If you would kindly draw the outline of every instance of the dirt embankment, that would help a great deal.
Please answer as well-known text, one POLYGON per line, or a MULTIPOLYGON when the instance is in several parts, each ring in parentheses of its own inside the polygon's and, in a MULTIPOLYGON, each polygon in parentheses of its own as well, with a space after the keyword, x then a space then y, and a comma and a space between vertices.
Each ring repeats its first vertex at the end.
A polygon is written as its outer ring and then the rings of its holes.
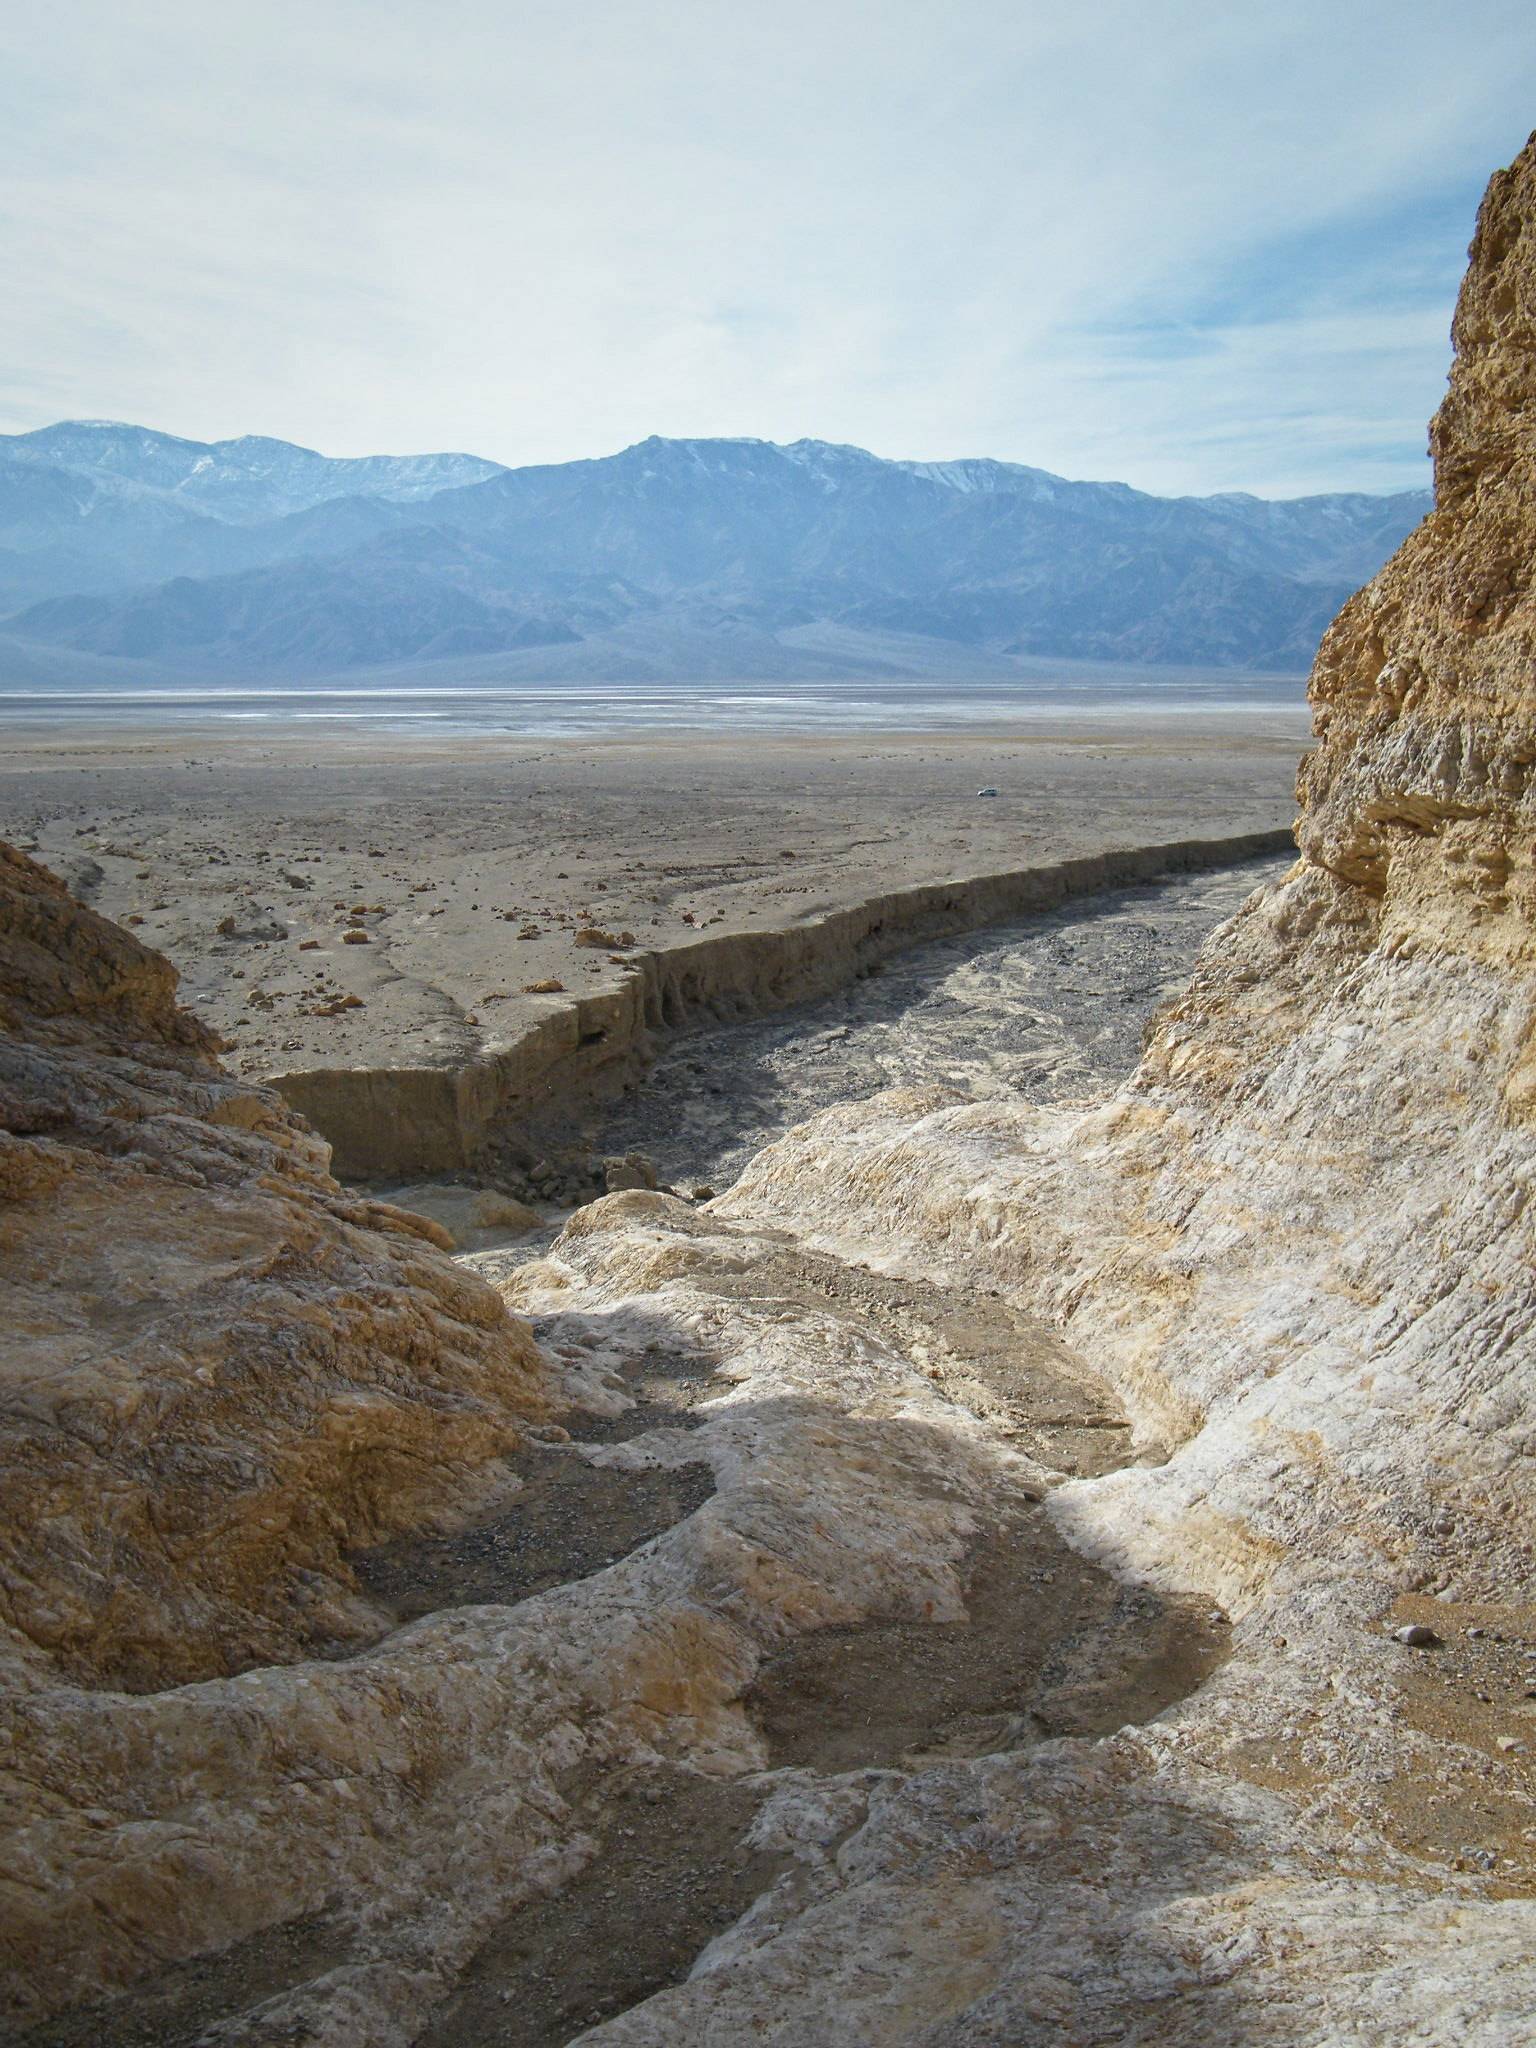
POLYGON ((661 1039, 698 1023, 777 1010, 843 986, 908 946, 1001 923, 1095 891, 1170 872, 1191 871, 1286 849, 1290 833, 1274 830, 1122 848, 1043 865, 892 891, 781 928, 706 936, 685 945, 630 955, 621 985, 580 997, 551 996, 546 1013, 510 1045, 458 1065, 323 1068, 276 1074, 271 1084, 331 1142, 337 1174, 356 1181, 471 1170, 527 1170, 542 1154, 573 1145, 583 1112, 622 1093, 645 1072, 661 1039))

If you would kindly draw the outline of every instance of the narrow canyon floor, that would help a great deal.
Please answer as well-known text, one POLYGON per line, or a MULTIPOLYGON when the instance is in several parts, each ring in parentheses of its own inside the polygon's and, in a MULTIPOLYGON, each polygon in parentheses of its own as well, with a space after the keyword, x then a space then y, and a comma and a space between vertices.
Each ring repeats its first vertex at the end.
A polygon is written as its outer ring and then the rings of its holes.
MULTIPOLYGON (((1339 1673, 1336 1701, 1255 1709, 1237 1632, 1218 1603, 1118 1573, 1070 1542, 1061 1504, 1095 1482, 1169 1455, 1053 1328, 989 1281, 984 1261, 877 1257, 775 1206, 758 1149, 815 1112, 904 1118, 941 1104, 1012 1110, 1100 1092, 1133 1064, 1147 1020, 1187 973, 1207 933, 1286 864, 1267 861, 1110 892, 1010 927, 921 948, 829 1000, 675 1040, 641 1089, 591 1134, 602 1147, 645 1150, 667 1180, 734 1190, 720 1203, 635 1188, 576 1210, 561 1229, 463 1254, 529 1320, 551 1369, 557 1412, 500 1463, 496 1490, 470 1522, 351 1555, 370 1638, 313 1642, 305 1662, 234 1681, 345 1702, 354 1683, 404 1688, 420 1726, 428 1696, 466 1760, 417 1817, 388 1816, 357 1885, 340 1880, 310 1911, 17 2034, 25 2048, 349 2048, 353 2041, 472 2048, 772 2040, 866 2048, 939 2025, 1006 1967, 1013 1911, 1086 1951, 1099 1936, 1077 1880, 1104 1827, 1150 1830, 1168 1896, 1195 1895, 1237 1856, 1282 1882, 1316 1871, 1363 1901, 1382 1853, 1352 1833, 1367 1807, 1395 1856, 1468 1873, 1515 1901, 1532 1892, 1524 1702, 1536 1672, 1536 1626, 1529 1611, 1424 1600, 1445 1651, 1431 1663, 1398 1649, 1397 1696, 1359 1721, 1358 1649, 1327 1645, 1339 1673), (1199 1760, 1214 1739, 1240 1761, 1244 1791, 1201 1805, 1199 1760), (712 1987, 746 1984, 781 1936, 789 1976, 720 2005, 712 1987), (1449 1772, 1428 1739, 1404 1767, 1404 1727, 1450 1733, 1464 1762, 1449 1772), (1299 1840, 1288 1814, 1298 1798, 1323 1812, 1322 1835, 1299 1840), (841 2032, 838 1983, 858 1972, 862 2015, 841 2032), (835 1963, 819 1962, 818 1928, 842 1916, 835 1963), (899 1903, 913 1871, 944 1906, 899 1903), (1145 1788, 1195 1772, 1170 1807, 1145 1788)), ((1185 1965, 1147 1959, 1150 2011, 1185 1965)), ((1380 1648, 1343 1600, 1329 1627, 1380 1648)), ((365 1779, 346 1824, 374 1827, 365 1779)), ((1232 2009, 1224 2039, 1247 2039, 1252 2014, 1232 2009)), ((1054 2033, 1043 1983, 1039 2039, 1054 2033)))
POLYGON ((944 1085, 977 1096, 1008 1095, 1038 1102, 1105 1091, 1132 1068, 1155 1006, 1182 990, 1203 939, 1256 889, 1284 871, 1288 858, 1266 858, 1102 892, 1004 927, 915 947, 828 999, 681 1037, 668 1045, 643 1085, 591 1128, 593 1149, 620 1155, 636 1149, 654 1161, 663 1180, 681 1189, 732 1184, 749 1158, 790 1126, 835 1103, 860 1099, 886 1087, 944 1085))
MULTIPOLYGON (((510 1288, 566 1382, 569 1405, 539 1439, 504 1461, 502 1501, 467 1528, 355 1556, 360 1592, 376 1609, 380 1644, 422 1619, 560 1597, 703 1525, 740 1453, 744 1393, 750 1395, 761 1521, 836 1498, 894 1456, 923 1511, 866 1533, 879 1558, 880 1592, 835 1588, 825 1614, 781 1617, 741 1692, 734 1755, 692 1755, 687 1741, 618 1760, 577 1757, 554 1774, 566 1835, 583 1845, 565 1881, 479 1927, 467 1964, 418 2037, 433 2048, 555 2048, 687 1974, 700 1952, 800 1863, 784 1829, 845 1832, 874 1789, 948 1762, 1144 1723, 1197 1686, 1225 1656, 1226 1620, 1209 1602, 1165 1598, 1119 1582, 1064 1543, 1044 1507, 1052 1487, 1160 1453, 1132 1439, 1118 1404, 1050 1330, 989 1291, 879 1273, 797 1245, 792 1231, 725 1229, 664 1196, 632 1195, 600 1207, 654 1206, 658 1244, 680 1229, 693 1257, 682 1305, 669 1287, 580 1269, 587 1243, 538 1237, 465 1255, 468 1264, 510 1288), (829 1369, 762 1386, 741 1332, 794 1333, 829 1369)), ((980 1094, 1055 1096, 1104 1085, 1132 1063, 1149 1013, 1183 980, 1205 934, 1284 863, 1267 860, 1110 892, 996 931, 920 947, 829 1000, 676 1040, 641 1089, 593 1133, 600 1146, 645 1149, 669 1180, 728 1184, 759 1146, 814 1110, 891 1085, 940 1083, 980 1094)), ((153 2048, 267 2038, 261 2010, 346 1963, 353 1944, 342 1905, 25 2033, 28 2048, 153 2048)))
MULTIPOLYGON (((1135 1064, 1144 1031, 1157 1006, 1181 989, 1205 936, 1254 890, 1284 871, 1285 858, 1265 857, 1104 891, 999 927, 912 947, 837 992, 778 1012, 682 1033, 665 1044, 642 1084, 613 1103, 596 1107, 581 1126, 581 1142, 592 1157, 639 1155, 668 1189, 693 1197, 728 1189, 754 1154, 795 1124, 836 1103, 857 1101, 887 1087, 941 1085, 972 1095, 1044 1102, 1106 1090, 1135 1064)), ((472 1188, 446 1180, 374 1184, 367 1192, 431 1215, 459 1236, 477 1268, 495 1282, 546 1250, 567 1212, 546 1207, 543 1229, 522 1235, 475 1226, 472 1188)))
MULTIPOLYGON (((542 1440, 507 1461, 506 1504, 455 1535, 396 1543, 353 1560, 384 1636, 422 1617, 503 1606, 593 1583, 701 1517, 742 1428, 743 1357, 702 1337, 698 1309, 816 1333, 845 1373, 754 1399, 757 1460, 793 1499, 834 1498, 894 1455, 921 1500, 926 1548, 900 1508, 890 1529, 867 1531, 888 1582, 879 1599, 851 1589, 820 1623, 770 1645, 736 1704, 743 1738, 736 1755, 576 1758, 554 1775, 565 1830, 580 1846, 567 1879, 481 1927, 465 1967, 415 2037, 432 2048, 556 2048, 685 1976, 707 1944, 854 1827, 873 1793, 936 1766, 1143 1723, 1193 1690, 1225 1656, 1227 1621, 1205 1601, 1170 1599, 1122 1584, 1066 1545, 1043 1508, 1050 1489, 1068 1478, 1108 1471, 1132 1456, 1127 1423, 1107 1393, 1050 1331, 986 1293, 884 1276, 799 1248, 786 1233, 716 1235, 713 1260, 692 1277, 692 1344, 682 1349, 663 1295, 563 1308, 556 1275, 526 1278, 522 1296, 542 1345, 573 1369, 576 1399, 542 1440)), ((350 1965, 358 1939, 347 1901, 334 1910, 172 1969, 130 1994, 21 2032, 26 2048, 212 2048, 215 2042, 332 2039, 284 2027, 283 2001, 350 1965)), ((638 1194, 614 1202, 655 1208, 663 1233, 677 1204, 638 1194)), ((757 1536, 776 1550, 775 1508, 759 1504, 757 1536)))

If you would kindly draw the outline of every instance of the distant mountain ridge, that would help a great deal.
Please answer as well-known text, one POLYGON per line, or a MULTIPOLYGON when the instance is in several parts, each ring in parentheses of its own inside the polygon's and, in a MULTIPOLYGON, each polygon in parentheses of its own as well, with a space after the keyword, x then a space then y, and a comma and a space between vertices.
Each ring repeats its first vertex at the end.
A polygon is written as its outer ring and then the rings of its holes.
POLYGON ((27 645, 219 673, 302 678, 429 662, 503 662, 506 675, 587 675, 1003 673, 1025 657, 1293 671, 1305 667, 1326 621, 1431 507, 1428 492, 1268 501, 1241 494, 1165 500, 1117 483, 1083 483, 1001 460, 891 461, 836 443, 648 439, 607 458, 513 469, 464 454, 336 459, 261 436, 204 444, 117 423, 78 421, 0 439, 0 607, 11 611, 0 631, 27 645))
POLYGON ((292 557, 341 552, 399 523, 401 507, 498 473, 501 465, 462 454, 340 459, 257 435, 207 444, 112 421, 72 421, 0 439, 0 611, 59 594, 121 590, 181 576, 204 577, 292 557))
POLYGON ((254 523, 291 514, 332 499, 363 495, 407 502, 500 473, 504 465, 462 453, 334 458, 286 441, 255 435, 204 443, 122 423, 89 420, 63 422, 25 434, 0 437, 0 459, 90 478, 99 489, 140 496, 163 493, 209 516, 235 523, 254 523))

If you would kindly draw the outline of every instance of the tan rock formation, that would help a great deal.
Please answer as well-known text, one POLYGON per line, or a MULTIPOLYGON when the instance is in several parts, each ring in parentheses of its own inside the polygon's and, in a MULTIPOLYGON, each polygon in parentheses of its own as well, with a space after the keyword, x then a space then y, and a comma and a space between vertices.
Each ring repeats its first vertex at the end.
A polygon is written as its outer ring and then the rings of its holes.
POLYGON ((522 1284, 550 1320, 547 1365, 495 1292, 439 1252, 440 1227, 384 1205, 351 1203, 328 1176, 324 1150, 273 1097, 224 1076, 205 1032, 175 1007, 171 969, 17 854, 0 860, 0 989, 5 1005, 5 1277, 14 1289, 4 1399, 9 1670, 0 1701, 0 1753, 8 1796, 0 1852, 0 1980, 5 2020, 21 2024, 121 1987, 150 2005, 105 2009, 80 2023, 105 2040, 167 2013, 180 1960, 229 1951, 201 2005, 196 1976, 165 2025, 222 2042, 399 2043, 414 2036, 509 1907, 578 1870, 596 1847, 569 1795, 568 1778, 669 1762, 718 1777, 757 1770, 766 1748, 741 1700, 763 1660, 796 1634, 877 1614, 919 1622, 960 1616, 968 1543, 981 1517, 1018 1512, 1036 1468, 944 1395, 880 1333, 829 1309, 778 1242, 709 1225, 664 1195, 619 1194, 569 1227, 560 1258, 522 1284), (567 1480, 580 1535, 583 1473, 614 1489, 675 1468, 706 1504, 648 1542, 620 1531, 574 1580, 521 1598, 517 1576, 521 1493, 567 1480), (614 1376, 658 1345, 695 1355, 716 1396, 696 1433, 654 1429, 632 1445, 525 1444, 523 1423, 549 1409, 611 1417, 628 1403, 614 1376), (510 1589, 474 1600, 452 1576, 414 1623, 360 1595, 355 1560, 387 1539, 447 1529, 469 1561, 487 1533, 510 1589))
POLYGON ((208 1032, 176 1006, 170 965, 73 900, 45 869, 0 848, 0 1155, 7 1313, 1 1416, 7 1509, 0 1523, 0 1608, 12 1662, 39 1683, 51 1672, 138 1690, 294 1656, 303 1648, 378 1632, 379 1621, 359 1599, 342 1550, 470 1508, 543 1399, 535 1347, 492 1291, 440 1253, 444 1235, 403 1211, 348 1200, 327 1173, 327 1150, 271 1095, 222 1074, 208 1032))

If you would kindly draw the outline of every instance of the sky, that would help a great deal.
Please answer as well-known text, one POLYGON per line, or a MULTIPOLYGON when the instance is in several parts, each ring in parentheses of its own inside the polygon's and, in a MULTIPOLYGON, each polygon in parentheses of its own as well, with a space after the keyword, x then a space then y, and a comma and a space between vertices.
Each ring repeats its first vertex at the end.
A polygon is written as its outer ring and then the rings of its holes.
POLYGON ((459 448, 517 465, 604 454, 650 435, 816 437, 921 460, 987 455, 1163 492, 1393 490, 1426 484, 1425 424, 1443 389, 1451 312, 1480 191, 1536 123, 1536 17, 1528 0, 1286 0, 1050 0, 119 0, 13 0, 0 31, 0 426, 16 432, 70 416, 124 419, 201 439, 263 432, 341 455, 459 448))

